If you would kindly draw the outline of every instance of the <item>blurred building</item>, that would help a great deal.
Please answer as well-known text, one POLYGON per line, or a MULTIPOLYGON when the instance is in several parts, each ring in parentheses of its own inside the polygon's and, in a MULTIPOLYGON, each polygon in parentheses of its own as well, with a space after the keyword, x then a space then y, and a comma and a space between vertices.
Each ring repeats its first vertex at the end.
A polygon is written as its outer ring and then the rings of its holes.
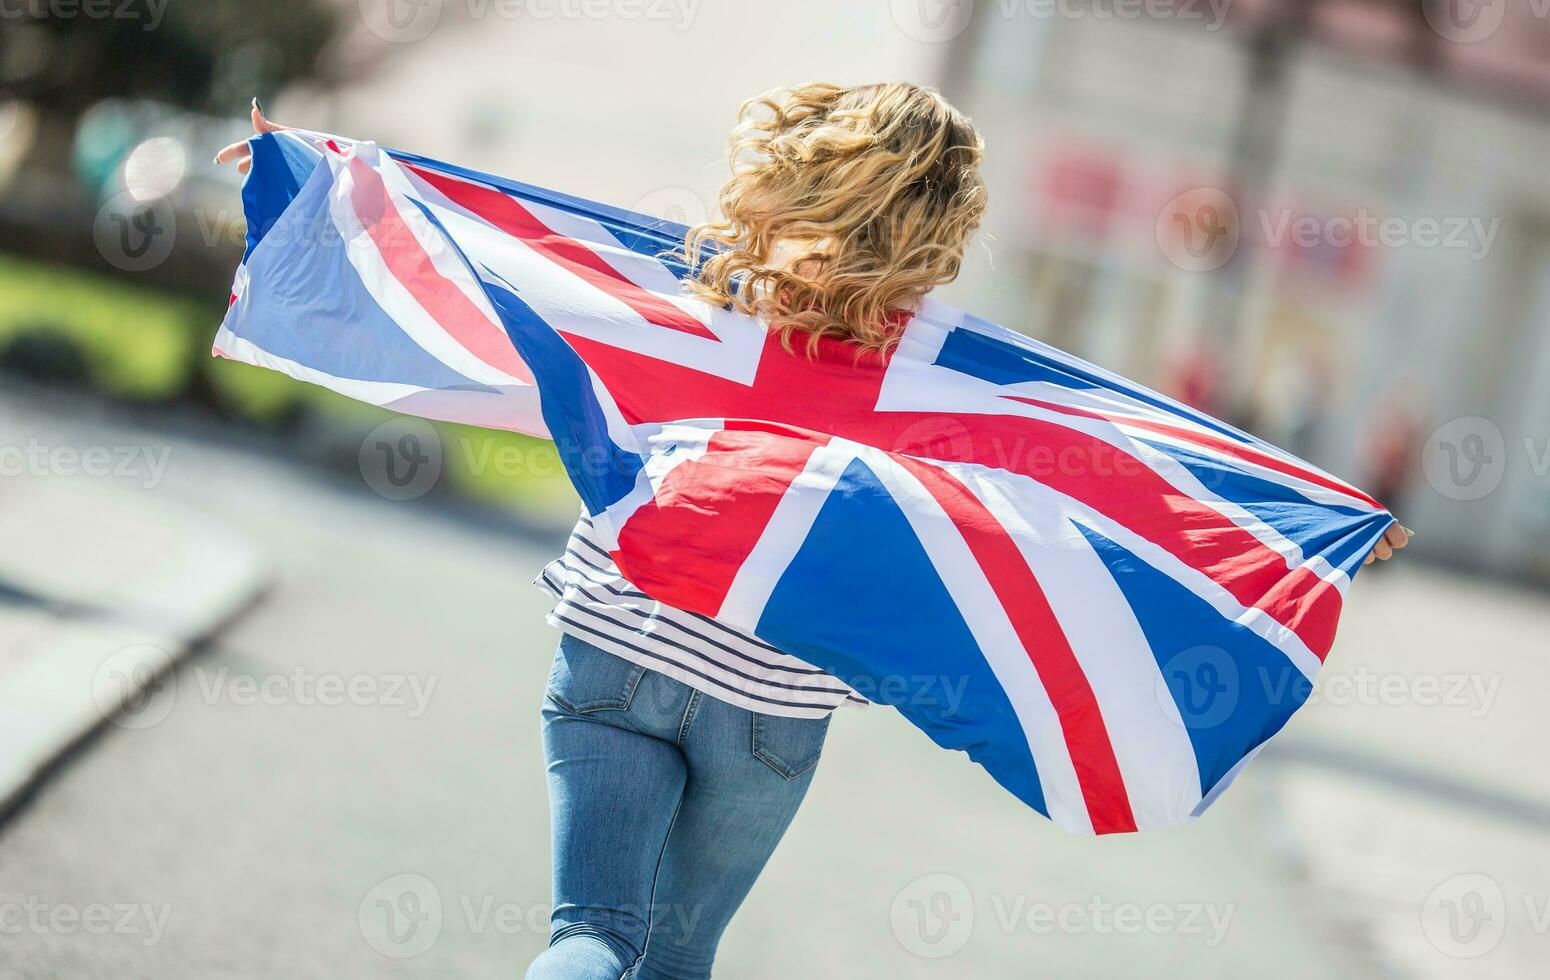
POLYGON ((471 3, 449 0, 396 7, 415 14, 395 29, 367 12, 391 8, 400 0, 329 0, 352 15, 344 19, 338 57, 363 67, 341 80, 291 88, 270 107, 273 118, 377 141, 621 206, 689 221, 703 220, 726 173, 722 150, 740 102, 778 86, 819 80, 855 85, 891 77, 935 82, 948 51, 943 45, 918 44, 896 29, 887 4, 837 4, 823 0, 679 0, 615 5, 561 2, 471 3))
POLYGON ((1463 5, 1363 2, 998 2, 979 4, 954 45, 949 87, 988 135, 992 212, 986 229, 995 262, 972 265, 966 287, 987 314, 1239 422, 1384 496, 1435 556, 1511 574, 1550 576, 1550 494, 1550 188, 1542 178, 1550 147, 1550 26, 1528 3, 1463 5))
MULTIPOLYGON (((709 214, 725 171, 719 152, 739 101, 777 85, 819 79, 851 84, 895 77, 937 84, 974 115, 988 139, 992 206, 984 236, 946 298, 1221 414, 1375 491, 1421 533, 1418 550, 1469 566, 1550 579, 1550 338, 1550 192, 1539 177, 1550 146, 1550 3, 1534 0, 885 0, 867 4, 748 0, 621 5, 598 17, 584 4, 289 0, 259 17, 238 3, 174 5, 157 32, 110 20, 9 23, 0 51, 0 253, 86 268, 219 303, 242 244, 236 173, 209 164, 209 149, 242 135, 247 92, 266 95, 274 119, 346 133, 691 223, 709 214), (165 257, 141 263, 122 240, 141 225, 165 257), (128 86, 97 49, 145 68, 128 86), (86 54, 23 59, 33 48, 86 54), (220 12, 220 44, 209 43, 211 12, 220 12), (297 10, 316 26, 296 41, 297 10)), ((176 393, 216 387, 218 404, 250 404, 227 393, 237 374, 205 384, 208 314, 179 316, 179 369, 153 387, 176 393)), ((114 326, 114 298, 92 331, 96 362, 119 364, 129 343, 114 326)), ((11 318, 38 321, 34 303, 11 318)))

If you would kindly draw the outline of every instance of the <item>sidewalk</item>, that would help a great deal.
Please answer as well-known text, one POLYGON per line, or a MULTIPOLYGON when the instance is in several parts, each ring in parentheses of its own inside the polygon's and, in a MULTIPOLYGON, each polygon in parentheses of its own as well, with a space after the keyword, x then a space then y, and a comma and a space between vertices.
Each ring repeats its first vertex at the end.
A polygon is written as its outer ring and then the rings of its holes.
POLYGON ((1310 703, 1294 720, 1278 749, 1261 759, 1274 776, 1276 814, 1292 866, 1324 913, 1332 939, 1384 974, 1423 980, 1465 977, 1543 977, 1550 953, 1550 755, 1545 752, 1545 692, 1550 686, 1545 637, 1550 634, 1550 602, 1541 594, 1397 564, 1358 580, 1340 638, 1310 703))
POLYGON ((135 727, 147 691, 178 658, 251 602, 261 590, 265 573, 256 551, 247 540, 208 516, 160 502, 142 480, 116 478, 110 461, 95 475, 81 465, 82 454, 98 450, 106 462, 115 455, 108 445, 78 445, 67 440, 49 444, 49 455, 10 458, 0 487, 0 651, 0 814, 9 809, 62 753, 109 719, 121 726, 135 727))

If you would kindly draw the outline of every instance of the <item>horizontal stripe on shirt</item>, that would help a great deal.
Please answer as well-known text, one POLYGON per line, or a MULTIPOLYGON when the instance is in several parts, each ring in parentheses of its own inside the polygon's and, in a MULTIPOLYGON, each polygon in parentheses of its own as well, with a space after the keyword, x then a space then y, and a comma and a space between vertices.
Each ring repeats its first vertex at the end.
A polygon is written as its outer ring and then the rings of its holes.
POLYGON ((734 705, 765 714, 805 718, 822 717, 841 705, 863 706, 869 703, 838 678, 753 636, 703 615, 671 607, 651 599, 625 579, 607 551, 595 540, 591 520, 584 514, 574 529, 563 554, 545 567, 534 582, 557 600, 547 619, 551 625, 620 657, 669 676, 702 693, 734 705))

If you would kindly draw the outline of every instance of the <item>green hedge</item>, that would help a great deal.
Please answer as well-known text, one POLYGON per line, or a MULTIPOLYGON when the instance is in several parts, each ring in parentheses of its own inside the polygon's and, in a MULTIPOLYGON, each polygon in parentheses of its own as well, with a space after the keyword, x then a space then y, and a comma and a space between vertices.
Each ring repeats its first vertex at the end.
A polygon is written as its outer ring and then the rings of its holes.
POLYGON ((188 385, 187 344, 203 311, 188 300, 64 269, 0 256, 0 348, 24 330, 48 329, 69 338, 85 358, 94 384, 104 391, 127 398, 152 401, 174 397, 188 385))
MULTIPOLYGON (((80 351, 96 388, 115 397, 146 403, 172 402, 187 394, 200 371, 227 411, 259 425, 274 423, 301 406, 353 425, 370 426, 392 414, 272 372, 208 355, 221 310, 177 295, 71 269, 0 255, 0 351, 23 331, 55 331, 80 351)), ((472 499, 546 519, 572 516, 577 503, 551 444, 518 434, 436 423, 444 448, 444 474, 450 485, 472 499)))

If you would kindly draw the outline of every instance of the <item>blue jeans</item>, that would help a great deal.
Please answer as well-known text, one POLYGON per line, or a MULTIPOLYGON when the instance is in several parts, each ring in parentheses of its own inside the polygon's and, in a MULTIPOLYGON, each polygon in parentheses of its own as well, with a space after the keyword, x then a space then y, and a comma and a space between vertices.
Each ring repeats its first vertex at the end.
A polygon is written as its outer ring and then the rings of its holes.
POLYGON ((559 645, 542 714, 551 806, 554 890, 550 945, 529 967, 526 980, 692 980, 709 977, 718 941, 790 823, 809 786, 827 731, 828 719, 797 719, 756 713, 713 698, 566 634, 559 645))

